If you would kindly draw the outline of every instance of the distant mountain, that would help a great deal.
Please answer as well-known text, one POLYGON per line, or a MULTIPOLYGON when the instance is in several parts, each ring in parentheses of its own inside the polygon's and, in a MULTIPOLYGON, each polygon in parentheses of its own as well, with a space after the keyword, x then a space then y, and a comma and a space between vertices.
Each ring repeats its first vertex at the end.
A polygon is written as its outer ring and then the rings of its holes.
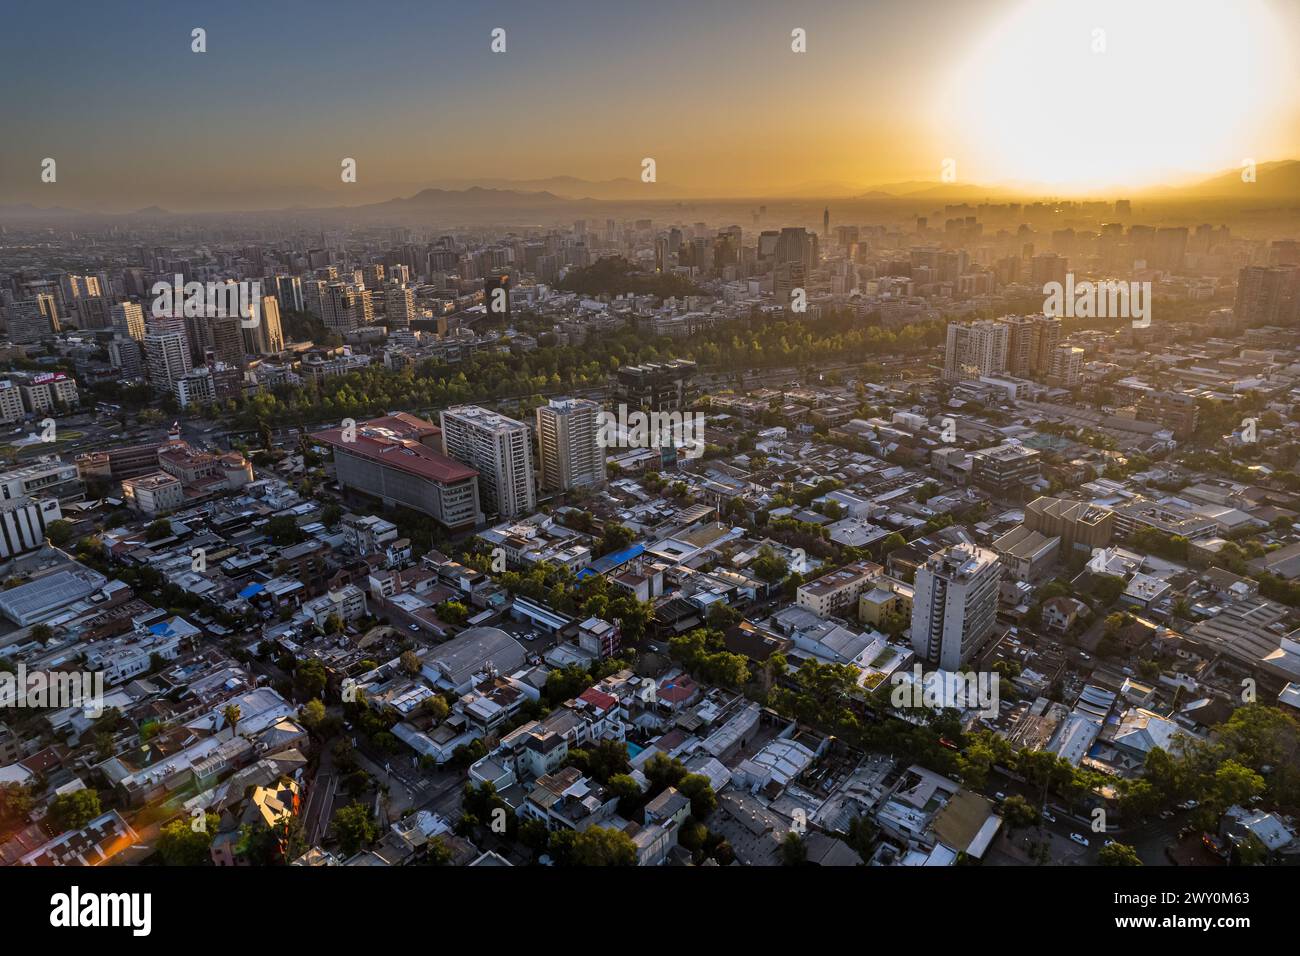
POLYGON ((1147 191, 1162 197, 1181 198, 1250 200, 1255 199, 1272 201, 1289 200, 1300 205, 1300 160, 1293 159, 1261 163, 1255 167, 1255 182, 1242 181, 1243 170, 1238 168, 1190 185, 1168 187, 1147 191))
MULTIPOLYGON (((460 223, 527 224, 599 215, 612 216, 642 215, 667 202, 690 210, 706 205, 726 206, 740 202, 887 202, 916 203, 1033 201, 1060 194, 1050 187, 1011 188, 1004 186, 912 180, 858 187, 832 180, 813 181, 743 197, 730 190, 681 189, 665 183, 646 184, 632 177, 593 181, 565 175, 528 181, 495 178, 446 180, 432 187, 375 184, 365 196, 338 190, 306 189, 296 193, 271 192, 233 195, 193 196, 195 211, 175 212, 156 204, 117 214, 90 207, 41 206, 28 202, 0 204, 0 222, 53 222, 126 218, 162 219, 175 216, 268 215, 291 214, 333 220, 352 218, 380 222, 386 219, 418 221, 445 219, 460 223), (348 205, 339 201, 345 196, 362 200, 348 205), (381 199, 407 189, 411 194, 381 199)), ((1290 159, 1258 164, 1254 183, 1242 182, 1240 169, 1228 170, 1198 182, 1170 186, 1107 190, 1108 196, 1174 202, 1226 201, 1300 204, 1300 160, 1290 159)))
POLYGON ((451 190, 431 188, 424 189, 409 197, 393 199, 351 208, 361 209, 445 207, 449 205, 490 206, 549 203, 562 201, 551 192, 539 191, 528 192, 517 190, 496 189, 474 186, 463 190, 451 190))
POLYGON ((436 185, 449 190, 464 190, 477 187, 491 189, 535 193, 549 193, 561 198, 630 201, 644 200, 649 196, 656 198, 675 198, 679 196, 704 195, 698 191, 685 190, 665 183, 646 184, 637 179, 623 177, 598 181, 593 181, 570 176, 556 176, 541 179, 519 180, 500 178, 449 179, 439 181, 436 185))

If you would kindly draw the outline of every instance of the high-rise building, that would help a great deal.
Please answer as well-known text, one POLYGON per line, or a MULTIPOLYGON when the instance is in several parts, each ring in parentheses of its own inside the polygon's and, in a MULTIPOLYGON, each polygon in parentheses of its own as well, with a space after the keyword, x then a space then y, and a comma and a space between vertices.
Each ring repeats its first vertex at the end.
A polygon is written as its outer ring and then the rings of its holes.
MULTIPOLYGON (((502 321, 509 325, 511 320, 511 306, 510 302, 511 276, 507 273, 495 273, 484 278, 484 305, 488 312, 489 318, 495 321, 502 321)), ((544 271, 539 258, 539 276, 544 271)))
POLYGON ((1077 385, 1081 380, 1084 349, 1068 345, 1058 345, 1052 354, 1052 365, 1047 377, 1051 384, 1069 388, 1077 385))
POLYGON ((373 319, 373 308, 370 292, 342 282, 329 282, 321 292, 321 318, 326 328, 342 335, 354 329, 371 323, 373 319))
POLYGON ((1001 567, 997 552, 970 544, 951 546, 933 555, 916 571, 911 626, 912 647, 918 660, 946 671, 957 671, 978 654, 995 630, 1001 567))
POLYGON ((406 285, 394 283, 390 283, 385 290, 385 316, 389 330, 410 328, 412 320, 416 317, 413 290, 406 285))
POLYGON ((244 340, 244 350, 250 354, 263 355, 271 355, 284 351, 284 339, 280 317, 279 301, 275 296, 263 296, 261 304, 258 324, 251 328, 242 329, 244 340))
POLYGON ((300 278, 296 276, 281 275, 274 278, 273 282, 274 296, 286 311, 304 311, 305 307, 302 282, 300 278))
POLYGON ((24 404, 19 389, 11 380, 0 380, 0 423, 7 424, 21 420, 25 414, 24 404))
POLYGON ((34 344, 59 331, 60 326, 56 301, 53 293, 39 293, 32 298, 17 301, 8 307, 8 333, 11 340, 18 344, 34 344))
POLYGON ((1293 325, 1300 321, 1300 267, 1288 265, 1275 267, 1253 266, 1240 269, 1234 311, 1237 321, 1245 326, 1274 325, 1293 325))
POLYGON ((557 398, 535 409, 542 485, 551 490, 566 491, 578 486, 601 486, 605 480, 605 452, 599 441, 601 410, 598 404, 589 400, 573 398, 557 398))
POLYGON ((446 409, 440 413, 444 454, 479 472, 480 498, 484 512, 508 518, 533 512, 536 504, 532 459, 531 437, 525 424, 493 411, 469 404, 446 409))
POLYGON ((1006 370, 1009 374, 1019 377, 1046 377, 1051 371, 1055 350, 1060 341, 1061 323, 1059 319, 1043 315, 1028 316, 1007 316, 997 320, 1008 327, 1006 370))
POLYGON ((143 377, 145 373, 144 353, 141 342, 134 338, 123 336, 115 336, 107 345, 110 365, 121 372, 121 378, 134 379, 143 377))
POLYGON ((1066 257, 1051 253, 1033 256, 1030 261, 1030 284, 1036 288, 1041 288, 1052 282, 1056 282, 1064 286, 1068 269, 1068 261, 1066 257))
POLYGON ((966 377, 999 374, 1007 369, 1008 349, 1010 338, 1010 325, 989 319, 966 323, 952 323, 948 324, 944 377, 952 381, 966 377))
POLYGON ((205 332, 207 339, 205 346, 205 353, 210 361, 215 361, 234 366, 244 365, 244 338, 241 318, 232 314, 231 316, 212 316, 206 319, 205 332))
POLYGON ((114 305, 111 312, 112 327, 116 337, 128 337, 137 341, 142 341, 146 333, 146 324, 142 306, 138 303, 128 301, 114 305))
POLYGON ((147 334, 144 340, 145 361, 150 381, 156 391, 169 393, 173 392, 173 384, 192 369, 191 353, 184 333, 172 331, 160 331, 147 334))

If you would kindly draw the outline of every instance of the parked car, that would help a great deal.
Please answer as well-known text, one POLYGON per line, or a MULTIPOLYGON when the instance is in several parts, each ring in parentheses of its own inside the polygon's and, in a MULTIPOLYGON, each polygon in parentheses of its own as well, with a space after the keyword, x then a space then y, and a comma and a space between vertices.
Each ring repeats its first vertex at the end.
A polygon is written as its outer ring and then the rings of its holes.
POLYGON ((1089 846, 1089 840, 1080 834, 1076 833, 1071 833, 1070 840, 1080 845, 1085 847, 1089 846))
POLYGON ((1053 823, 1057 823, 1057 818, 1053 814, 1046 810, 1042 811, 1042 818, 1047 821, 1053 823))
POLYGON ((994 796, 995 801, 999 803, 1006 801, 1006 795, 1002 792, 997 792, 994 796))

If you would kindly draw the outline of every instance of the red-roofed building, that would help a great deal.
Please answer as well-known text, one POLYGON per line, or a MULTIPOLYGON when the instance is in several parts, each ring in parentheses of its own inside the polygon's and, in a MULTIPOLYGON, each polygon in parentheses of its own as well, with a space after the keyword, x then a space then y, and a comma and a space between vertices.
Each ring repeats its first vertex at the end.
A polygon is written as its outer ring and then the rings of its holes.
POLYGON ((590 707, 597 713, 602 715, 612 710, 618 706, 618 699, 592 686, 579 695, 578 699, 590 707))
POLYGON ((693 703, 698 699, 700 692, 699 687, 691 677, 683 673, 675 677, 668 678, 660 682, 657 694, 658 699, 661 704, 673 710, 681 709, 693 703))
POLYGON ((478 471, 441 454, 421 441, 405 435, 420 435, 425 442, 438 434, 437 426, 409 415, 402 414, 356 424, 354 433, 341 428, 329 429, 312 434, 313 440, 334 448, 336 474, 340 485, 379 499, 386 505, 401 505, 429 515, 451 531, 469 529, 482 521, 478 495, 478 471))

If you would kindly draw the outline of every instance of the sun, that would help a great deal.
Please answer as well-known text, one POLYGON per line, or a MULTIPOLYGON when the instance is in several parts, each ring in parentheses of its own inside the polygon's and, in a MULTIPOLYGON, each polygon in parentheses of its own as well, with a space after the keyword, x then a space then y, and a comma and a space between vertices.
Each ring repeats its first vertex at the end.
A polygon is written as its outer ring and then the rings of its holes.
POLYGON ((940 134, 964 181, 1051 186, 1062 192, 1082 192, 1108 186, 1136 186, 1176 181, 1239 166, 1248 157, 1262 162, 1290 144, 1282 140, 1283 117, 1291 115, 1295 84, 1290 50, 1268 0, 1033 0, 1018 5, 977 43, 946 80, 936 114, 940 134))

